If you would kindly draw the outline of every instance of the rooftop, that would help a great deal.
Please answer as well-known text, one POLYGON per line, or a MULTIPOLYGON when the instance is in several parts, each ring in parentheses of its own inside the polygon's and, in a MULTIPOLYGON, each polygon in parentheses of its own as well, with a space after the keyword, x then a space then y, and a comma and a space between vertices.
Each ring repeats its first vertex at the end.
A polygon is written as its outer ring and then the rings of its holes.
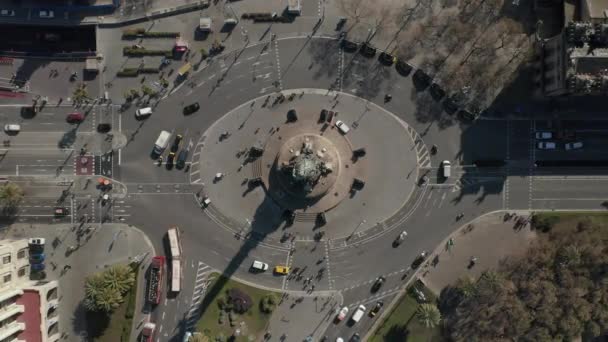
POLYGON ((25 324, 25 329, 18 337, 19 340, 31 342, 42 342, 41 323, 41 300, 39 292, 34 290, 24 290, 24 294, 17 299, 17 304, 24 306, 24 312, 16 320, 25 324))

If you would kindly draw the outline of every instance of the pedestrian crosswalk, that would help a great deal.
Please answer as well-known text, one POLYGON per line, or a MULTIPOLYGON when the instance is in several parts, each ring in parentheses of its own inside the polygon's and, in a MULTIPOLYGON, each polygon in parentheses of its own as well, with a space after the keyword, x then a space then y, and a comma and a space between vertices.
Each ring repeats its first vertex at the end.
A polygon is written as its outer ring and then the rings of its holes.
POLYGON ((194 288, 190 307, 186 315, 186 324, 185 331, 193 331, 196 324, 199 318, 200 314, 200 306, 205 296, 206 291, 209 284, 213 279, 208 276, 214 271, 209 266, 202 262, 199 262, 197 268, 194 288))

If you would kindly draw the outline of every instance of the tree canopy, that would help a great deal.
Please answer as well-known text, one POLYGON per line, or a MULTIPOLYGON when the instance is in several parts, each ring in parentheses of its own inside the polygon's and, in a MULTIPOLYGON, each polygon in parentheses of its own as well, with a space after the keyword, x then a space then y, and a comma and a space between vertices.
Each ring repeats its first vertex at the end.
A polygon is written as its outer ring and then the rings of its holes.
MULTIPOLYGON (((564 341, 582 337, 596 337, 608 330, 608 230, 608 224, 599 219, 591 220, 570 217, 559 222, 549 219, 555 227, 539 237, 524 257, 516 260, 507 260, 499 269, 486 272, 476 281, 462 280, 453 286, 445 288, 441 293, 439 306, 443 315, 446 332, 454 341, 485 341, 506 340, 529 341, 564 341)), ((548 227, 542 226, 543 231, 548 227)))

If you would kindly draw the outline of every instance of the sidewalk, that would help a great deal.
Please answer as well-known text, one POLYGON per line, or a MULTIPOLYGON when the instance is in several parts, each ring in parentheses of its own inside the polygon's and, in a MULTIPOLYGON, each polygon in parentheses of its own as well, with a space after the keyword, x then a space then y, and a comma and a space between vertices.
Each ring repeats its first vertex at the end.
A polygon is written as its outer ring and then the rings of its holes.
MULTIPOLYGON (((15 239, 35 237, 42 237, 46 239, 46 266, 47 280, 59 280, 59 317, 59 332, 68 336, 67 341, 80 341, 85 338, 87 330, 82 300, 84 296, 84 281, 87 276, 100 271, 113 264, 130 262, 134 257, 147 253, 154 254, 154 250, 147 238, 139 229, 121 224, 104 224, 102 228, 89 231, 85 229, 79 230, 68 224, 49 225, 45 224, 15 224, 4 229, 1 239, 15 239), (68 251, 69 246, 79 246, 72 252, 68 251), (70 269, 65 268, 67 264, 70 269)), ((144 317, 141 313, 141 303, 143 296, 138 292, 138 299, 134 322, 138 322, 144 317)), ((138 278, 138 290, 142 292, 143 281, 138 278)), ((144 275, 140 273, 140 278, 144 275)))
MULTIPOLYGON (((502 260, 507 257, 515 257, 523 255, 535 239, 536 233, 530 230, 530 224, 520 227, 516 227, 516 219, 504 220, 505 211, 500 211, 481 216, 470 222, 466 223, 445 239, 429 257, 427 262, 419 271, 420 278, 437 296, 446 285, 454 284, 460 277, 469 276, 475 278, 479 277, 484 270, 497 268, 502 260), (478 259, 473 267, 468 267, 473 256, 478 259), (453 246, 449 247, 448 242, 451 237, 453 241, 453 246), (433 266, 434 257, 438 257, 438 262, 433 266)), ((531 213, 527 211, 508 211, 508 213, 516 212, 518 216, 528 217, 531 213)))

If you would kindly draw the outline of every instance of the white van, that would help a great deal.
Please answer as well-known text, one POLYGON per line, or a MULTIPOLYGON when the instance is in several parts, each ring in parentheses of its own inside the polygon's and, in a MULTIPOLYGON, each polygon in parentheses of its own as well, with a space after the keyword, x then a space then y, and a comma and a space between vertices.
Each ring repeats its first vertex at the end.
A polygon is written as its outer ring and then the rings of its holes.
POLYGON ((169 141, 171 137, 171 133, 167 131, 161 131, 161 132, 158 138, 155 143, 154 147, 153 152, 158 155, 162 154, 168 145, 169 141))
POLYGON ((269 266, 268 264, 257 260, 255 260, 252 265, 252 270, 260 271, 264 271, 268 270, 269 266))
POLYGON ((354 313, 351 319, 353 323, 358 323, 363 316, 366 310, 366 307, 362 305, 360 305, 354 313))
POLYGON ((137 110, 136 111, 135 116, 138 118, 150 116, 152 113, 152 109, 151 107, 147 107, 145 108, 141 108, 137 110))
POLYGON ((446 179, 450 177, 451 175, 451 165, 450 161, 446 160, 445 159, 442 163, 443 175, 446 179))

